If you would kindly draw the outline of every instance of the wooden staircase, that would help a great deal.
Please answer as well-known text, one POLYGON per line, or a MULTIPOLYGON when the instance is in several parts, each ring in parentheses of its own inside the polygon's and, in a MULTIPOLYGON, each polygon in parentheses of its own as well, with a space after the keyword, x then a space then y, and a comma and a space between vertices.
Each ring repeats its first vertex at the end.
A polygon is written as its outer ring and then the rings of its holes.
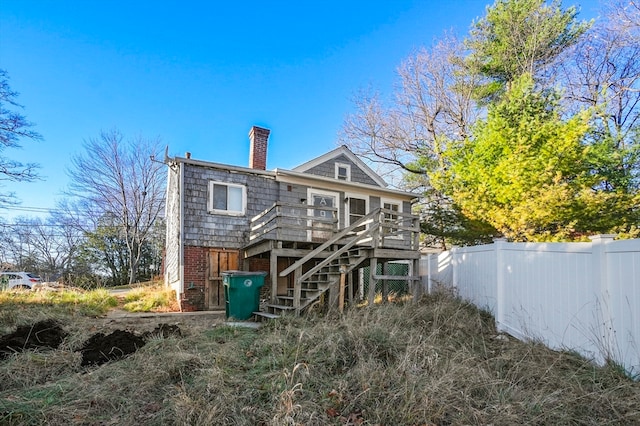
POLYGON ((368 259, 367 249, 356 248, 344 251, 336 250, 341 254, 329 263, 321 261, 316 261, 316 265, 299 279, 299 284, 293 288, 289 288, 286 296, 276 296, 276 304, 265 304, 269 317, 278 316, 282 313, 287 312, 291 312, 298 314, 307 309, 320 300, 323 294, 332 288, 338 288, 342 274, 348 274, 368 259), (300 302, 296 303, 296 297, 300 302))
MULTIPOLYGON (((298 315, 321 301, 328 290, 339 289, 342 276, 371 263, 375 266, 377 249, 386 250, 385 238, 393 237, 393 232, 410 234, 411 238, 406 241, 408 247, 400 250, 405 256, 408 251, 415 255, 418 242, 419 228, 417 218, 410 217, 416 222, 408 227, 405 222, 410 215, 405 215, 403 219, 399 213, 379 208, 364 216, 346 228, 334 233, 329 239, 312 250, 278 274, 281 278, 293 274, 293 288, 287 288, 287 295, 275 295, 270 302, 263 306, 264 311, 253 313, 264 318, 275 318, 284 313, 291 313, 298 315), (395 222, 388 219, 391 214, 396 216, 395 222)), ((410 279, 416 277, 396 277, 410 279)), ((372 293, 370 293, 370 301, 372 304, 372 293)), ((395 243, 403 240, 394 239, 395 243)))

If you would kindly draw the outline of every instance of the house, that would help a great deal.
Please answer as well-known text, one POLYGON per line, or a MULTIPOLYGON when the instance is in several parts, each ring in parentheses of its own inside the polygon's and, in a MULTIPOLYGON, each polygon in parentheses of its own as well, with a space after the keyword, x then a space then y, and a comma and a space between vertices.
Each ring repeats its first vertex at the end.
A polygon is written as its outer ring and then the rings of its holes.
POLYGON ((410 272, 401 278, 413 286, 417 281, 418 240, 419 228, 418 218, 410 213, 415 194, 387 188, 385 181, 346 147, 342 146, 291 170, 266 170, 267 147, 270 130, 254 126, 249 133, 250 145, 249 168, 193 159, 188 152, 184 157, 164 158, 168 168, 166 225, 165 284, 175 289, 182 311, 221 309, 225 306, 222 272, 229 270, 264 271, 268 272, 263 290, 269 311, 277 313, 291 309, 298 313, 322 300, 334 304, 342 293, 348 301, 362 295, 363 268, 368 267, 369 290, 366 295, 372 304, 376 282, 381 281, 383 292, 386 297, 386 280, 399 278, 388 275, 388 269, 377 266, 400 261, 408 263, 410 272), (338 292, 342 282, 344 292, 338 292))

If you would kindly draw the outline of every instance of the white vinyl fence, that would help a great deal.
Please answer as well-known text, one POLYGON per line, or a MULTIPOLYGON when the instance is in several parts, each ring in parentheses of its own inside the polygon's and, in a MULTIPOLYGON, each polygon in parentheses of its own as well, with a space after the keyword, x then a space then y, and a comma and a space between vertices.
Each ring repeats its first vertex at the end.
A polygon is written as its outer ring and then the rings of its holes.
POLYGON ((459 296, 495 314, 497 329, 522 340, 537 339, 551 348, 574 350, 601 364, 608 359, 622 364, 632 376, 640 377, 640 239, 615 241, 612 235, 593 236, 590 243, 513 243, 497 240, 492 244, 472 247, 454 248, 450 251, 423 257, 421 264, 422 283, 428 292, 438 284, 453 288, 459 296))

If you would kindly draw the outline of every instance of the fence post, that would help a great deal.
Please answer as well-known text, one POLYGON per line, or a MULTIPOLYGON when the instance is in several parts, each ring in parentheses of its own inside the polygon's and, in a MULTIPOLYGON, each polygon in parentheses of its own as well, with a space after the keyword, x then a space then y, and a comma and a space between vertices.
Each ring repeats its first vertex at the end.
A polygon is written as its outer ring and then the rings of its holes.
POLYGON ((603 361, 610 359, 614 359, 614 332, 612 323, 611 302, 611 293, 610 284, 608 280, 606 254, 606 245, 613 240, 616 234, 601 234, 589 237, 592 243, 592 250, 591 250, 593 270, 593 290, 597 297, 601 315, 601 320, 597 327, 600 332, 599 337, 603 341, 598 343, 602 345, 602 352, 603 361))
POLYGON ((458 295, 458 267, 457 251, 457 247, 451 247, 450 251, 451 255, 452 278, 452 282, 451 285, 453 290, 456 295, 458 295))
POLYGON ((427 290, 428 294, 432 294, 432 266, 431 268, 432 258, 433 254, 428 254, 427 257, 427 290))
POLYGON ((507 238, 495 238, 493 239, 495 251, 496 283, 496 310, 495 315, 496 327, 499 332, 503 332, 507 330, 505 315, 506 314, 505 299, 504 252, 504 246, 507 242, 507 238))

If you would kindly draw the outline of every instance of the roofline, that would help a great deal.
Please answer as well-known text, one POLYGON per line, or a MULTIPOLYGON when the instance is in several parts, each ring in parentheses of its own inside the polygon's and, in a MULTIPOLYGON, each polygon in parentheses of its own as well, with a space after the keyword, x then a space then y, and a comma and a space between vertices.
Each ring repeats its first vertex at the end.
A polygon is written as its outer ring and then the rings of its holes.
POLYGON ((174 158, 169 158, 165 161, 172 162, 170 161, 177 162, 193 165, 200 166, 229 171, 241 173, 260 175, 271 177, 275 177, 275 171, 270 171, 246 167, 236 166, 212 162, 207 161, 190 159, 182 157, 172 157, 174 158))
POLYGON ((276 180, 286 182, 293 180, 300 181, 316 181, 331 185, 354 189, 366 190, 370 192, 378 192, 384 194, 399 196, 411 200, 419 198, 417 194, 409 192, 367 184, 349 181, 338 180, 331 178, 301 172, 293 170, 279 169, 275 169, 276 180))
POLYGON ((332 158, 335 158, 337 153, 341 153, 345 155, 355 164, 362 168, 366 174, 382 187, 387 187, 388 185, 386 181, 385 181, 363 161, 357 156, 346 146, 343 145, 322 155, 304 163, 294 168, 293 171, 299 172, 308 170, 332 158))
POLYGON ((222 170, 239 173, 259 175, 266 177, 273 178, 278 181, 288 182, 292 180, 312 182, 316 181, 331 186, 336 186, 353 189, 357 189, 384 194, 399 196, 408 200, 413 200, 419 198, 417 194, 409 192, 373 185, 349 181, 338 180, 331 178, 292 170, 282 169, 277 169, 270 171, 230 165, 212 162, 181 157, 165 157, 165 163, 174 162, 217 169, 222 170))

